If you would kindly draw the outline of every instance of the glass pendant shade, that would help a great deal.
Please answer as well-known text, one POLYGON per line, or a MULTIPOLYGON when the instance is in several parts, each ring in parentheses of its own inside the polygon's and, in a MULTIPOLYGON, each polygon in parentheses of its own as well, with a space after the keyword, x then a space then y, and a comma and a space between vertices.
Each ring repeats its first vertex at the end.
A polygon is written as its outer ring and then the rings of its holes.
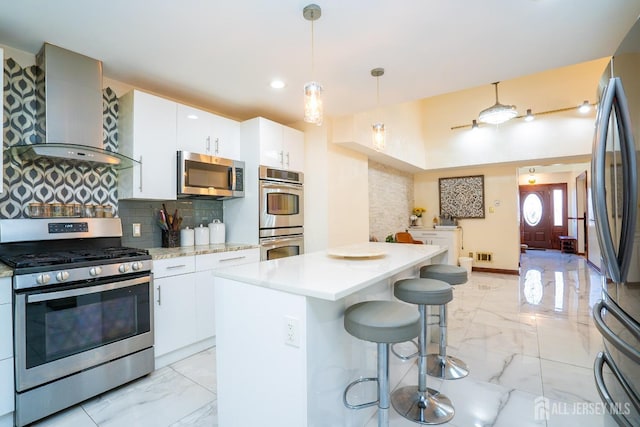
POLYGON ((478 118, 480 122, 497 125, 503 123, 516 117, 518 114, 515 106, 511 105, 504 105, 499 103, 498 98, 498 90, 497 86, 498 84, 496 81, 495 85, 496 99, 496 103, 492 106, 481 111, 478 118))
POLYGON ((376 123, 372 125, 372 140, 374 149, 378 151, 383 151, 385 148, 385 127, 383 123, 376 123))
POLYGON ((304 85, 304 121, 306 122, 315 124, 319 126, 322 125, 323 117, 322 86, 318 82, 312 81, 304 85))

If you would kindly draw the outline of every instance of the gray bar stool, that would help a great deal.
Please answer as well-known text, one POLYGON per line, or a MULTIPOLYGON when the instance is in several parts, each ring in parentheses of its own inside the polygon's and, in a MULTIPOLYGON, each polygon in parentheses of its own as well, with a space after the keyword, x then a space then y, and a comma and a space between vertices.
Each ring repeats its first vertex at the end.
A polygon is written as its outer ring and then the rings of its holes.
MULTIPOLYGON (((446 353, 447 339, 447 307, 445 303, 439 307, 439 323, 440 329, 439 350, 439 354, 429 354, 427 358, 427 371, 429 375, 447 380, 454 379, 459 379, 467 376, 469 372, 467 365, 461 360, 446 353)), ((442 264, 434 264, 425 266, 420 269, 420 277, 425 278, 443 281, 451 285, 457 285, 466 283, 468 279, 467 272, 465 268, 452 265, 442 264)))
POLYGON ((406 386, 395 390, 391 396, 392 404, 396 411, 409 420, 422 424, 440 424, 449 421, 454 415, 454 409, 450 399, 446 396, 433 389, 427 387, 427 357, 428 325, 426 311, 426 305, 445 305, 453 299, 453 293, 450 285, 442 281, 431 279, 416 278, 399 280, 394 285, 394 295, 400 300, 418 305, 421 326, 418 341, 419 350, 418 361, 418 386, 406 386))
POLYGON ((389 366, 388 362, 389 344, 394 343, 408 341, 418 336, 420 329, 420 321, 418 313, 411 307, 395 301, 367 301, 352 305, 346 309, 344 316, 344 326, 347 332, 359 339, 377 343, 377 377, 369 378, 362 378, 352 382, 346 387, 343 396, 344 405, 351 409, 360 409, 378 404, 378 427, 389 426, 389 366), (350 404, 347 399, 347 394, 353 386, 366 381, 377 381, 378 398, 374 401, 356 405, 350 404))

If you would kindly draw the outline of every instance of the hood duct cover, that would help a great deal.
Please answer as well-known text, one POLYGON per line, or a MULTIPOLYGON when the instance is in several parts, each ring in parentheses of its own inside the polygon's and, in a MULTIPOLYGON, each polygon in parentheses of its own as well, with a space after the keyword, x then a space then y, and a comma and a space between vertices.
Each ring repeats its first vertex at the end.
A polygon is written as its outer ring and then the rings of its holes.
POLYGON ((13 146, 12 150, 20 155, 53 157, 79 161, 86 161, 109 164, 120 168, 133 166, 135 160, 103 149, 103 118, 102 65, 100 61, 70 51, 51 44, 45 43, 36 57, 36 62, 41 72, 38 77, 36 88, 43 95, 45 102, 38 104, 37 117, 38 125, 44 134, 44 141, 30 145, 13 146))

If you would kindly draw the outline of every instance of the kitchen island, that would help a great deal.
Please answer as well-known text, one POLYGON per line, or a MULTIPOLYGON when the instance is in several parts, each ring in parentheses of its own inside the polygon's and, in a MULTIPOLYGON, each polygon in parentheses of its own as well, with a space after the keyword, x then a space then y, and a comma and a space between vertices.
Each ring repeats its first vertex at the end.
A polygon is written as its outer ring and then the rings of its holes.
MULTIPOLYGON (((304 426, 363 426, 375 411, 376 407, 351 411, 343 406, 342 395, 345 386, 352 380, 362 376, 375 376, 376 368, 375 344, 355 339, 343 329, 343 313, 348 306, 361 301, 393 298, 393 283, 399 279, 418 276, 421 266, 446 260, 446 249, 431 245, 365 243, 291 257, 219 269, 214 272, 215 290, 218 413, 219 425, 304 426)), ((392 357, 390 361, 390 382, 392 389, 412 364, 392 357)), ((375 399, 375 382, 362 386, 367 392, 354 390, 353 399, 375 399)))

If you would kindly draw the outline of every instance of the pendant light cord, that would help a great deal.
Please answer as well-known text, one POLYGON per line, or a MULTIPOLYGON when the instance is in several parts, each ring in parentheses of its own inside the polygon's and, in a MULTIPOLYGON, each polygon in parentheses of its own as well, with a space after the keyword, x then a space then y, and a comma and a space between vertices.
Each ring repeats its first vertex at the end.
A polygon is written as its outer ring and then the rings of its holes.
POLYGON ((311 23, 311 77, 313 81, 314 79, 314 51, 314 21, 312 18, 311 23))

